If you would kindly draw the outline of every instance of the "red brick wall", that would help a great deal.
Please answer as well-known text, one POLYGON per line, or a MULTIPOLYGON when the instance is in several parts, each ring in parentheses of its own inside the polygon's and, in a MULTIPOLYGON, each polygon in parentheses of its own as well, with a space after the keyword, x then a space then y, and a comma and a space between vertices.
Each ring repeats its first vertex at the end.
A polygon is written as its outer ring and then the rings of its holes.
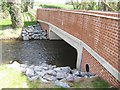
MULTIPOLYGON (((94 11, 71 11, 65 10, 47 9, 38 9, 37 12, 37 19, 40 20, 46 21, 60 28, 76 37, 80 39, 89 46, 115 68, 119 71, 120 71, 120 61, 118 63, 118 60, 120 60, 120 36, 119 37, 120 31, 120 27, 118 27, 119 22, 118 18, 117 20, 119 14, 117 13, 108 12, 94 11)), ((117 86, 119 85, 119 81, 118 81, 99 63, 86 51, 84 49, 83 54, 83 61, 82 59, 83 71, 86 63, 90 63, 91 68, 91 72, 93 72, 97 74, 107 81, 113 85, 117 86)))

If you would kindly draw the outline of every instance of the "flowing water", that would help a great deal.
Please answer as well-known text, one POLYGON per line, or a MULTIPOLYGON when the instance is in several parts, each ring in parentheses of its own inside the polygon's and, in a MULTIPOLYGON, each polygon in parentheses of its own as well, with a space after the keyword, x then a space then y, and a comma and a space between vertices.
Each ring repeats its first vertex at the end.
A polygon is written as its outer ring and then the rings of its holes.
POLYGON ((2 64, 6 63, 10 63, 8 62, 11 61, 15 60, 19 61, 23 63, 38 65, 41 62, 45 62, 49 64, 54 64, 58 66, 70 66, 71 68, 75 68, 77 56, 77 53, 75 49, 65 42, 61 40, 62 41, 58 41, 54 40, 53 41, 47 40, 40 40, 26 41, 10 40, 3 40, 5 41, 0 41, 1 48, 0 52, 2 57, 0 60, 1 65, 2 64))

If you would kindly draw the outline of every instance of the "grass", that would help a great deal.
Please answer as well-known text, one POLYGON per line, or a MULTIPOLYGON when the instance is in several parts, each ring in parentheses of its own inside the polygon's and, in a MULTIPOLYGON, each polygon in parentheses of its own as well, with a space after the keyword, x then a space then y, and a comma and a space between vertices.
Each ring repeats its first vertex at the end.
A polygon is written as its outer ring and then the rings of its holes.
POLYGON ((8 19, 4 19, 0 21, 0 28, 2 28, 7 26, 11 26, 12 23, 10 18, 6 18, 8 19))
POLYGON ((15 69, 10 69, 12 68, 7 67, 7 65, 1 65, 0 68, 0 88, 39 88, 39 86, 40 82, 36 81, 37 82, 32 82, 28 81, 27 77, 20 72, 15 69))
POLYGON ((48 6, 52 6, 61 7, 59 8, 64 9, 73 10, 73 6, 71 5, 60 4, 44 4, 47 6, 48 5, 48 6))
POLYGON ((36 23, 36 21, 25 21, 24 23, 24 27, 30 26, 31 25, 35 25, 36 23))
POLYGON ((76 88, 109 88, 110 86, 108 83, 99 77, 94 77, 96 78, 81 78, 78 82, 74 83, 73 84, 72 86, 76 88))
MULTIPOLYGON (((11 26, 12 23, 10 19, 8 18, 9 19, 4 19, 1 21, 0 22, 0 28, 4 28, 10 26, 11 26)), ((36 21, 25 21, 24 23, 24 27, 30 26, 31 25, 35 25, 36 23, 36 21)))

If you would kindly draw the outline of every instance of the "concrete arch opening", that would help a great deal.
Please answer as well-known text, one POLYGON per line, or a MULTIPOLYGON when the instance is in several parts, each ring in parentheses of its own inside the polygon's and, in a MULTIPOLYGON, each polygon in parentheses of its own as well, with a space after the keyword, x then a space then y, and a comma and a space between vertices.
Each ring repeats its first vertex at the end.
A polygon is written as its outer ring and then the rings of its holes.
POLYGON ((83 48, 77 41, 76 43, 74 37, 71 36, 73 35, 68 34, 70 35, 66 35, 69 33, 63 32, 65 31, 61 30, 55 26, 51 25, 49 25, 49 31, 48 36, 50 40, 64 40, 66 42, 76 50, 76 52, 77 56, 75 57, 77 57, 75 61, 74 59, 76 65, 75 65, 78 70, 79 68, 80 72, 82 70, 81 66, 82 58, 82 52, 83 48))
MULTIPOLYGON (((67 51, 67 53, 64 53, 64 50, 62 54, 65 54, 63 56, 71 57, 69 58, 69 61, 68 58, 63 57, 63 59, 60 62, 63 63, 63 65, 70 66, 71 68, 76 68, 76 62, 77 62, 77 50, 63 39, 51 30, 48 30, 48 38, 49 38, 49 40, 61 40, 64 41, 67 47, 65 52, 67 51)), ((62 64, 61 64, 62 65, 62 64)))

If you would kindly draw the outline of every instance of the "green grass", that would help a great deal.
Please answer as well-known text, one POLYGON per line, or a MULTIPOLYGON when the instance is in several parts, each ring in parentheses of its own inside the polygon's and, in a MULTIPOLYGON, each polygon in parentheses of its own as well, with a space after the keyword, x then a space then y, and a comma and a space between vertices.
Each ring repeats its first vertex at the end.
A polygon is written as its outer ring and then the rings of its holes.
POLYGON ((8 19, 4 19, 0 21, 0 28, 2 28, 7 26, 11 26, 12 23, 10 18, 6 18, 8 19))
POLYGON ((30 26, 31 25, 35 25, 36 23, 36 21, 25 21, 24 23, 24 27, 30 26))
POLYGON ((89 79, 81 79, 78 83, 74 83, 73 86, 73 87, 78 88, 109 88, 110 86, 107 82, 102 79, 98 77, 91 79, 87 78, 89 79))
POLYGON ((59 4, 44 4, 47 6, 53 7, 51 6, 56 7, 63 9, 66 9, 73 10, 73 6, 71 5, 59 4))
POLYGON ((27 77, 18 71, 14 69, 9 68, 5 65, 1 65, 0 68, 0 88, 39 88, 39 86, 40 82, 36 81, 37 82, 32 82, 28 81, 27 77))
MULTIPOLYGON (((0 28, 5 28, 3 27, 11 26, 11 24, 12 24, 10 19, 2 19, 4 20, 0 21, 0 28)), ((32 25, 35 25, 36 23, 36 21, 25 21, 24 24, 25 27, 32 25)))

